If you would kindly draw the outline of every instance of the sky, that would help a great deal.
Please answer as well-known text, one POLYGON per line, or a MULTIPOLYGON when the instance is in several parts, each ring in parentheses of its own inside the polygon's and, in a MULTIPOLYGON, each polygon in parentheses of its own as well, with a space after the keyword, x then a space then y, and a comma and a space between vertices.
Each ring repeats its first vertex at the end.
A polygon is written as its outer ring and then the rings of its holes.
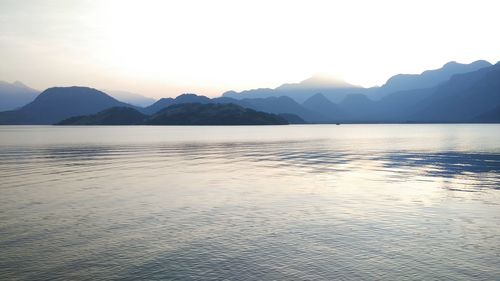
POLYGON ((0 80, 11 82, 18 80, 39 90, 54 86, 78 85, 111 90, 125 90, 156 98, 174 96, 186 91, 215 97, 226 91, 279 86, 284 83, 298 82, 318 73, 343 79, 353 84, 367 87, 381 85, 391 76, 398 73, 419 73, 425 70, 438 68, 449 61, 468 63, 481 59, 495 63, 500 60, 500 36, 498 36, 500 1, 420 0, 397 1, 381 0, 318 1, 314 0, 295 1, 181 0, 177 1, 143 0, 138 1, 116 0, 42 0, 38 1, 0 0, 0 80))

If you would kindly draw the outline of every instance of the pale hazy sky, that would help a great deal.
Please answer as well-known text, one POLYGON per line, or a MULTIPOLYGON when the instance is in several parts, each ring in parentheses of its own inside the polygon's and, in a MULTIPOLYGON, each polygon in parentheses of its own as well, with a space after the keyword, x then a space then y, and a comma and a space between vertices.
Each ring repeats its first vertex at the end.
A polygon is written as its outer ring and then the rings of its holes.
POLYGON ((450 60, 467 63, 483 58, 493 63, 500 61, 500 37, 498 31, 500 24, 500 0, 475 0, 467 1, 448 0, 370 1, 353 0, 337 1, 284 1, 190 0, 170 1, 42 0, 38 1, 0 0, 0 80, 9 81, 20 80, 33 87, 42 90, 50 86, 83 85, 103 89, 125 90, 155 97, 175 96, 183 92, 193 92, 214 96, 231 89, 238 90, 262 87, 275 87, 286 82, 297 82, 317 73, 326 73, 363 86, 381 85, 392 75, 398 73, 418 73, 426 69, 438 68, 450 60))

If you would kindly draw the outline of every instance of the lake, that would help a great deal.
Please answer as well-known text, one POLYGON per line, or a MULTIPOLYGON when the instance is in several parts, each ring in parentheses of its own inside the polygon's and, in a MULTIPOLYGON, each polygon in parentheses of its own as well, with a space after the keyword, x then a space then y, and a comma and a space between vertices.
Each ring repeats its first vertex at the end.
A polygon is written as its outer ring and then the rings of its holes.
POLYGON ((435 124, 423 125, 300 125, 280 126, 106 127, 0 126, 0 280, 93 280, 97 279, 144 280, 498 280, 500 273, 500 125, 435 124))

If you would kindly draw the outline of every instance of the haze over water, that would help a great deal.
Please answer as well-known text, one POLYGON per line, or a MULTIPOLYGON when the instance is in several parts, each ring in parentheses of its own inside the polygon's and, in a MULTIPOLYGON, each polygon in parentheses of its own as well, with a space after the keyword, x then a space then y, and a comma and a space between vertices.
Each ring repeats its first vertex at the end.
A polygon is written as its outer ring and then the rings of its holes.
POLYGON ((137 279, 164 280, 495 280, 500 273, 500 125, 346 125, 191 127, 96 127, 0 126, 0 279, 52 280, 137 279))

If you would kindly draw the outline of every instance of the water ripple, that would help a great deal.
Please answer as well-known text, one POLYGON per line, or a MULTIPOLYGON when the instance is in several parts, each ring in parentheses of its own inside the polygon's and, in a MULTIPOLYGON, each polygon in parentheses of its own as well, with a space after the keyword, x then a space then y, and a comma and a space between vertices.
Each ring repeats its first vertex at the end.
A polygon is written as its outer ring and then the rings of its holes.
MULTIPOLYGON (((476 143, 479 147, 450 147, 439 142, 444 137, 438 133, 433 140, 434 147, 404 138, 405 133, 415 138, 411 125, 406 133, 400 128, 383 139, 379 136, 352 137, 353 131, 372 128, 354 126, 340 136, 327 137, 314 126, 302 130, 312 130, 310 138, 287 137, 291 129, 245 129, 251 131, 270 130, 281 136, 265 140, 232 140, 238 128, 226 128, 227 140, 199 139, 196 133, 187 140, 147 141, 157 136, 158 128, 151 128, 150 136, 141 128, 121 128, 116 130, 141 130, 142 140, 106 142, 101 139, 112 139, 112 131, 95 141, 78 142, 77 128, 65 130, 77 134, 55 143, 12 143, 0 145, 0 279, 47 280, 89 279, 210 280, 493 280, 499 276, 500 246, 500 149, 483 150, 490 138, 483 135, 470 139, 457 139, 455 143, 476 143)), ((10 129, 1 133, 12 134, 18 130, 10 129)), ((106 134, 99 128, 95 134, 106 134)), ((337 128, 325 126, 321 130, 337 128)))

